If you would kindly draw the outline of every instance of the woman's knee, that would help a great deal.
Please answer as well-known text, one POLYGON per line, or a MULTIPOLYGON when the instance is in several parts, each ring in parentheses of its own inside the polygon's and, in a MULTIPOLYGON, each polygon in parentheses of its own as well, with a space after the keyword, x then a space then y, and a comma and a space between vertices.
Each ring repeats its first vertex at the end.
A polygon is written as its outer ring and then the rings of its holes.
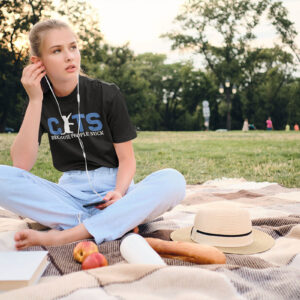
POLYGON ((16 176, 18 173, 22 172, 22 170, 18 168, 12 166, 4 165, 0 165, 0 179, 4 179, 12 176, 16 176))
POLYGON ((7 173, 9 176, 10 170, 13 167, 5 165, 0 165, 0 181, 1 181, 6 178, 7 178, 7 173))
POLYGON ((171 192, 176 193, 179 195, 182 195, 183 198, 185 194, 186 184, 186 182, 184 177, 180 172, 176 170, 171 168, 167 168, 159 171, 157 172, 161 172, 161 182, 165 188, 169 189, 171 192))
POLYGON ((15 183, 15 179, 20 176, 23 170, 10 166, 4 165, 0 165, 0 189, 2 193, 7 189, 10 190, 12 189, 12 184, 15 183))

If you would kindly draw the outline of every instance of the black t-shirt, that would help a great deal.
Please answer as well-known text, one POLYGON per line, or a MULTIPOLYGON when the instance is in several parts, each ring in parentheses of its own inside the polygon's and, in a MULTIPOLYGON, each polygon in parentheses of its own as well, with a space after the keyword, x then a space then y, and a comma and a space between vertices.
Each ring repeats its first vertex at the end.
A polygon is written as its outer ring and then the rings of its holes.
POLYGON ((77 91, 77 85, 69 96, 61 97, 57 97, 59 108, 49 88, 44 94, 39 137, 40 144, 42 134, 47 131, 49 140, 53 163, 55 168, 63 172, 71 170, 85 170, 85 164, 83 154, 77 137, 79 120, 81 124, 79 134, 83 143, 86 155, 88 169, 92 170, 103 166, 112 168, 118 166, 118 159, 113 144, 129 141, 136 137, 136 131, 130 120, 124 98, 119 89, 116 85, 107 83, 86 77, 80 76, 79 82, 80 100, 80 117, 78 114, 77 91), (60 106, 61 115, 59 111, 60 106))

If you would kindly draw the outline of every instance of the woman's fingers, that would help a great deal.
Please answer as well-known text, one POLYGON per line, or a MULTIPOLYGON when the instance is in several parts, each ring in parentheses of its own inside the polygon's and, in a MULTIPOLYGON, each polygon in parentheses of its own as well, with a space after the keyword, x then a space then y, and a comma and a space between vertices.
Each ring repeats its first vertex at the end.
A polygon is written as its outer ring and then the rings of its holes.
POLYGON ((26 66, 23 71, 23 75, 28 76, 30 76, 32 73, 33 72, 38 68, 41 67, 42 63, 41 62, 32 64, 26 66))
POLYGON ((38 82, 40 82, 42 78, 46 75, 46 70, 45 70, 41 72, 36 79, 37 79, 38 82))
POLYGON ((95 208, 97 208, 101 210, 105 208, 110 205, 110 201, 107 201, 106 203, 99 205, 95 208))
POLYGON ((45 68, 42 63, 43 62, 40 62, 32 64, 24 68, 21 80, 22 85, 23 85, 28 95, 31 100, 36 100, 41 101, 43 98, 43 94, 40 83, 43 76, 45 76, 46 72, 45 73, 45 68))
POLYGON ((45 74, 45 68, 46 67, 42 66, 40 67, 33 72, 31 76, 32 80, 35 81, 38 79, 39 79, 40 75, 43 74, 44 74, 43 77, 45 74))
POLYGON ((40 73, 42 73, 45 69, 45 67, 40 63, 35 66, 34 66, 28 70, 28 75, 27 75, 29 80, 36 80, 40 73))
POLYGON ((40 61, 39 63, 33 64, 30 65, 24 68, 23 72, 23 76, 25 80, 35 80, 38 76, 45 68, 40 61))
POLYGON ((110 200, 105 203, 97 206, 96 208, 100 209, 101 210, 102 210, 109 206, 118 200, 110 200))
POLYGON ((102 198, 107 202, 101 205, 97 206, 98 209, 103 209, 117 201, 122 198, 122 197, 121 193, 115 190, 111 191, 110 191, 102 198))

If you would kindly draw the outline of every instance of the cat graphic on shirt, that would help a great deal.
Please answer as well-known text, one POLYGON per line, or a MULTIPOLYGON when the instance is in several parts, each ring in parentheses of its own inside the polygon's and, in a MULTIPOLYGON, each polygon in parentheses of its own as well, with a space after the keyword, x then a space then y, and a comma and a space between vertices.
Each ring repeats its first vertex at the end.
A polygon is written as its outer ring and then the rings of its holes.
POLYGON ((74 125, 74 123, 69 122, 69 119, 71 115, 71 113, 67 116, 62 116, 62 117, 64 124, 64 133, 62 134, 67 134, 72 133, 74 132, 70 130, 70 125, 74 125))

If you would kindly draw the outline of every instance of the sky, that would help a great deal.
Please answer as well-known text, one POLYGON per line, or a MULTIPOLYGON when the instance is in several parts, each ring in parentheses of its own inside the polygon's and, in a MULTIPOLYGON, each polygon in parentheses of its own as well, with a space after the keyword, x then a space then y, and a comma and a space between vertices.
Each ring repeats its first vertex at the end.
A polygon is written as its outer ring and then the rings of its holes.
POLYGON ((171 42, 166 39, 159 38, 160 35, 169 31, 172 29, 172 22, 178 13, 181 5, 186 1, 182 0, 96 0, 90 0, 91 4, 98 9, 100 21, 100 28, 105 40, 111 44, 117 46, 123 45, 129 41, 129 47, 137 54, 147 52, 168 54, 169 57, 176 59, 180 54, 170 52, 171 42))
MULTIPOLYGON (((163 53, 167 55, 169 63, 186 59, 193 59, 196 65, 201 62, 192 54, 180 51, 171 51, 171 41, 167 39, 163 39, 159 37, 161 34, 172 31, 175 27, 173 20, 180 11, 180 8, 186 0, 88 0, 98 10, 100 27, 101 31, 104 36, 105 41, 114 46, 120 46, 129 41, 129 47, 137 54, 146 52, 159 53, 163 53)), ((255 46, 272 46, 272 43, 276 40, 273 27, 265 20, 262 26, 258 27, 256 32, 258 37, 255 46)), ((289 12, 289 19, 295 23, 296 30, 300 32, 300 20, 299 16, 300 8, 300 0, 283 0, 285 6, 289 12)), ((297 43, 300 49, 300 34, 297 39, 297 43)))

